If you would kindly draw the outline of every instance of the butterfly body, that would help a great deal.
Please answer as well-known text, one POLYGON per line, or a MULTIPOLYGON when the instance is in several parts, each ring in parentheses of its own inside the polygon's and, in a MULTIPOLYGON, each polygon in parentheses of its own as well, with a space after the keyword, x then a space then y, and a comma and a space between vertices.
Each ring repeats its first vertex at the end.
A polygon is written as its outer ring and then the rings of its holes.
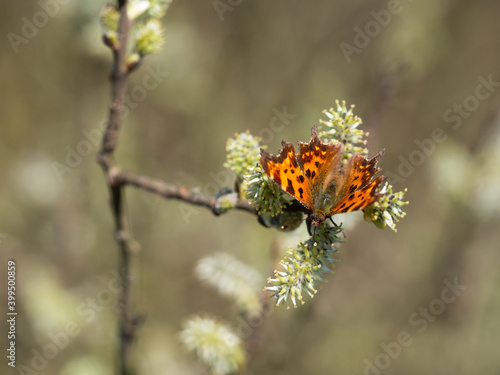
POLYGON ((381 170, 377 166, 377 162, 383 154, 384 150, 369 160, 357 153, 352 156, 344 163, 342 161, 344 150, 343 144, 326 143, 322 142, 317 133, 316 124, 312 129, 310 142, 298 142, 299 151, 296 155, 294 146, 290 143, 283 141, 281 152, 277 155, 273 155, 261 149, 260 163, 263 169, 275 183, 301 203, 307 210, 312 224, 316 226, 334 214, 353 211, 363 209, 376 201, 381 195, 377 193, 377 189, 381 182, 386 179, 382 176, 373 178, 381 170))

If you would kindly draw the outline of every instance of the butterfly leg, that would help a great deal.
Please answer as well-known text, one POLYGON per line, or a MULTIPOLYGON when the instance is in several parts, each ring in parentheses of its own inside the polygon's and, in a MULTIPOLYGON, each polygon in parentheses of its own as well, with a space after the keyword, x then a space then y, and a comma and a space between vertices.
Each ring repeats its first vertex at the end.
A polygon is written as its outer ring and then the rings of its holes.
MULTIPOLYGON (((313 236, 313 234, 311 230, 312 222, 311 218, 309 216, 306 220, 306 222, 308 233, 309 235, 313 236)), ((316 227, 317 226, 314 226, 314 230, 316 227)))

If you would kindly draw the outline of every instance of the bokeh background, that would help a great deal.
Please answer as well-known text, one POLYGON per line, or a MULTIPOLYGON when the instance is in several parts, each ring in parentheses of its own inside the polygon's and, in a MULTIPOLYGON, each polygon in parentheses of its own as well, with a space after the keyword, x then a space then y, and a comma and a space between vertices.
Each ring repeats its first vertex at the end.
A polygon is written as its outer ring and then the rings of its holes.
MULTIPOLYGON (((246 373, 293 374, 499 374, 498 338, 500 334, 500 250, 500 61, 499 1, 325 1, 174 1, 164 19, 166 42, 162 52, 149 58, 130 79, 129 90, 141 85, 149 69, 168 73, 155 88, 131 101, 116 156, 120 165, 163 180, 207 192, 223 174, 226 138, 246 130, 263 135, 271 153, 279 150, 280 140, 309 140, 310 129, 339 98, 355 105, 369 135, 370 156, 383 148, 387 149, 381 164, 397 190, 408 188, 407 217, 398 224, 398 232, 378 229, 361 219, 348 228, 339 266, 313 300, 296 309, 276 308, 260 329, 260 346, 251 359, 246 373), (412 342, 386 364, 380 355, 384 345, 396 341, 401 332, 407 332, 412 342), (465 286, 451 303, 439 303, 447 281, 465 286), (273 117, 284 110, 294 116, 277 131, 268 132, 273 117), (373 34, 356 44, 357 29, 373 34), (348 44, 357 50, 347 57, 342 48, 348 44), (229 10, 217 12, 215 4, 225 4, 229 10), (365 369, 378 360, 381 370, 365 369), (426 141, 439 132, 441 142, 426 141), (380 19, 395 7, 399 12, 380 19), (427 144, 425 155, 418 147, 427 144)), ((112 374, 116 344, 115 277, 118 258, 104 177, 95 160, 96 145, 81 158, 69 155, 106 119, 110 96, 108 79, 111 57, 100 36, 99 13, 106 0, 60 1, 58 11, 14 48, 8 33, 23 36, 23 25, 44 9, 44 0, 0 3, 0 124, 0 163, 2 174, 0 209, 0 296, 2 311, 6 311, 6 265, 9 258, 17 262, 17 365, 44 367, 39 374, 112 374), (48 360, 37 357, 52 341, 57 336, 61 347, 48 360), (56 162, 67 167, 62 174, 53 170, 56 162), (56 334, 71 331, 68 342, 56 334)), ((129 223, 140 250, 135 260, 133 295, 136 310, 147 315, 134 350, 134 362, 139 374, 199 374, 205 371, 182 347, 178 335, 185 317, 202 312, 235 323, 238 314, 231 302, 197 279, 193 271, 199 259, 216 252, 227 252, 269 277, 273 268, 272 246, 282 253, 305 232, 289 236, 260 226, 252 215, 236 211, 215 218, 210 212, 129 188, 127 194, 129 223)), ((6 323, 2 318, 2 350, 7 348, 6 323)), ((4 356, 1 371, 8 368, 4 356)))

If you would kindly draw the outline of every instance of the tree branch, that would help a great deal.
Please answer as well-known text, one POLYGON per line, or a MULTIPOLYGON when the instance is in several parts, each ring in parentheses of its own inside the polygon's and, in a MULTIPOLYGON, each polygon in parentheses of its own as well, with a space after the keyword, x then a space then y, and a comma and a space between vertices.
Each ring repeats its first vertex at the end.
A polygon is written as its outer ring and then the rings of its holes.
POLYGON ((122 187, 112 176, 115 165, 113 154, 117 144, 124 106, 124 101, 127 85, 127 73, 126 60, 130 23, 127 13, 127 0, 118 0, 120 14, 117 45, 113 47, 113 63, 110 77, 112 88, 112 102, 110 106, 108 124, 103 136, 102 147, 96 159, 102 167, 106 176, 110 194, 110 201, 115 224, 115 238, 120 248, 120 257, 119 266, 122 286, 119 304, 119 339, 120 345, 118 358, 119 364, 119 374, 124 375, 129 374, 128 361, 130 350, 135 334, 135 327, 131 313, 130 289, 131 271, 131 250, 126 230, 126 223, 124 209, 124 203, 122 187))
POLYGON ((98 160, 106 170, 114 164, 113 153, 117 145, 119 132, 121 124, 121 117, 124 107, 124 98, 126 93, 128 72, 126 63, 127 51, 130 23, 127 13, 127 1, 120 1, 119 11, 120 15, 118 35, 118 44, 113 50, 113 55, 114 59, 110 77, 112 84, 112 102, 110 107, 109 118, 106 130, 103 136, 102 148, 98 156, 98 160))
MULTIPOLYGON (((216 197, 210 196, 192 191, 185 187, 168 184, 159 180, 155 180, 128 170, 122 170, 116 169, 114 176, 115 183, 122 185, 131 185, 136 187, 153 193, 168 199, 177 199, 191 204, 208 208, 216 215, 222 214, 217 208, 217 201, 216 197)), ((234 208, 249 212, 249 213, 257 215, 256 210, 246 201, 238 198, 234 208)))

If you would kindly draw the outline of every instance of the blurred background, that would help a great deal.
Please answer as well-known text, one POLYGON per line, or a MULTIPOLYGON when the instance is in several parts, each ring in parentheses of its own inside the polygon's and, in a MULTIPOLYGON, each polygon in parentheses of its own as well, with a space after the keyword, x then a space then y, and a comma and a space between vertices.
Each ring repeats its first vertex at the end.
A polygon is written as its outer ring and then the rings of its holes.
MULTIPOLYGON (((387 149, 381 165, 397 191, 408 187, 406 217, 398 225, 398 233, 363 222, 361 213, 351 214, 359 220, 348 227, 339 265, 313 300, 296 309, 276 308, 259 329, 260 345, 251 358, 246 374, 499 374, 498 338, 500 334, 500 251, 500 33, 498 1, 324 1, 174 1, 163 21, 166 41, 162 53, 147 58, 141 68, 130 77, 128 110, 116 155, 119 165, 171 183, 182 184, 209 194, 226 183, 225 146, 227 138, 246 130, 263 137, 270 152, 277 153, 281 141, 309 140, 311 127, 338 98, 356 106, 355 113, 363 119, 371 157, 382 148, 387 149), (390 344, 402 339, 405 344, 399 352, 390 344)), ((0 189, 0 296, 2 311, 6 311, 7 260, 14 259, 17 265, 17 363, 43 374, 111 374, 115 363, 118 249, 112 236, 113 227, 105 181, 95 159, 98 132, 107 116, 111 54, 101 41, 99 13, 106 0, 60 1, 52 9, 44 1, 0 2, 0 84, 0 163, 3 179, 0 189)), ((263 284, 274 268, 271 250, 275 246, 281 255, 307 233, 283 234, 260 226, 252 215, 234 211, 216 218, 208 211, 127 188, 128 215, 134 238, 141 246, 134 263, 133 297, 136 310, 147 315, 134 348, 134 364, 140 374, 199 374, 205 371, 183 348, 178 336, 185 318, 202 312, 236 324, 237 313, 231 302, 197 279, 193 271, 201 257, 225 251, 262 273, 263 284)), ((7 348, 6 334, 2 333, 2 350, 7 348)), ((1 332, 7 332, 6 321, 2 319, 1 332)))

